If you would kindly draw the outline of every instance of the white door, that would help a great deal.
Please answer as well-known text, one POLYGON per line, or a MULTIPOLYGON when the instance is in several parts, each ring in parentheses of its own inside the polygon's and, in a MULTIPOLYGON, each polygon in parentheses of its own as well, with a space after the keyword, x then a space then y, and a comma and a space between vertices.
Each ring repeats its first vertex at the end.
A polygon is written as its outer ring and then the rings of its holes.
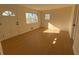
POLYGON ((75 32, 74 42, 73 46, 74 54, 79 54, 79 5, 78 7, 78 13, 77 11, 78 15, 77 13, 77 19, 75 32))
POLYGON ((74 40, 75 38, 75 36, 76 32, 75 34, 76 28, 77 20, 78 16, 77 18, 78 12, 78 6, 76 6, 74 11, 74 15, 72 28, 71 38, 74 40))

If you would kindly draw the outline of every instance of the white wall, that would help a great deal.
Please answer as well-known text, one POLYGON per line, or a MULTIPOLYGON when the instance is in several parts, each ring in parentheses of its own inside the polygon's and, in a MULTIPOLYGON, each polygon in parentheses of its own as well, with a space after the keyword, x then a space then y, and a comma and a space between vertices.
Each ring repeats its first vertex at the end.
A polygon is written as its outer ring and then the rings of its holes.
POLYGON ((47 23, 49 21, 44 21, 44 14, 46 13, 50 13, 51 14, 51 18, 49 22, 57 27, 62 30, 70 32, 69 33, 71 38, 72 26, 73 16, 74 10, 74 6, 67 7, 56 9, 44 11, 40 11, 42 12, 36 10, 30 9, 29 8, 17 5, 0 5, 0 12, 4 11, 2 10, 6 10, 10 9, 14 11, 16 15, 15 17, 5 17, 7 18, 0 16, 0 22, 4 22, 2 23, 6 25, 2 26, 4 25, 0 26, 0 40, 6 39, 20 34, 33 30, 34 29, 30 29, 33 27, 35 29, 41 27, 39 26, 43 27, 47 27, 48 26, 47 23), (39 22, 34 24, 26 24, 26 21, 24 13, 26 12, 32 12, 37 13, 40 17, 39 18, 39 22), (16 22, 18 20, 19 24, 17 27, 16 22))
POLYGON ((44 27, 48 26, 46 25, 47 23, 47 21, 44 21, 44 15, 45 13, 49 13, 51 16, 51 18, 49 22, 53 25, 60 29, 60 30, 67 31, 68 31, 71 38, 72 29, 73 19, 75 6, 68 6, 70 7, 65 7, 51 10, 43 11, 42 12, 43 16, 42 14, 42 26, 44 27))
POLYGON ((25 16, 25 12, 30 12, 37 13, 39 17, 39 15, 40 15, 38 11, 24 7, 17 5, 0 5, 0 12, 2 12, 4 10, 9 10, 9 9, 13 11, 13 13, 14 11, 16 16, 10 17, 4 17, 0 15, 0 23, 2 23, 2 25, 0 25, 0 41, 6 39, 19 35, 33 30, 40 27, 40 16, 39 18, 38 22, 39 21, 38 23, 28 24, 26 22, 25 16), (16 25, 16 21, 20 22, 19 23, 19 25, 16 25))

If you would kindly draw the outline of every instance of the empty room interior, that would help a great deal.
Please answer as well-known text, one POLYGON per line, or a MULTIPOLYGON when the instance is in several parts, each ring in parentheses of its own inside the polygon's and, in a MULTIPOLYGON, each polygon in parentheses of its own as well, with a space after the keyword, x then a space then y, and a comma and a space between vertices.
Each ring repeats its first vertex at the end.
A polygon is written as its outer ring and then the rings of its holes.
POLYGON ((0 55, 79 55, 79 35, 78 37, 79 33, 79 5, 73 4, 0 4, 0 55))

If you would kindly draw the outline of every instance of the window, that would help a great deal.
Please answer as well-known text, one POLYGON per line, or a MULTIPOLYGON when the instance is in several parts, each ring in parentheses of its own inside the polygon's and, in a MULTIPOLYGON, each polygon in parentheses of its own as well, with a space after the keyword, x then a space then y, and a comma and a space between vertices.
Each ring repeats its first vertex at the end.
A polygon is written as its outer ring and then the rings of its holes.
POLYGON ((15 14, 13 12, 9 11, 4 11, 2 14, 2 16, 15 16, 15 14))
POLYGON ((45 14, 45 20, 50 20, 50 14, 45 14))
POLYGON ((28 23, 34 23, 38 22, 38 18, 37 14, 33 13, 25 13, 26 19, 26 23, 30 24, 28 23))

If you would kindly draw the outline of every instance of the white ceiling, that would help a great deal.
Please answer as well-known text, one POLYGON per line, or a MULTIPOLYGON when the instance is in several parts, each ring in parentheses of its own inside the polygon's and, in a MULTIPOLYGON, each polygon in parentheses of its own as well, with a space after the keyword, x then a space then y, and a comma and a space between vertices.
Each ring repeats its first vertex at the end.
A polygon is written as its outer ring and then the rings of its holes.
POLYGON ((39 10, 48 10, 60 8, 71 6, 75 6, 72 4, 22 4, 22 6, 23 6, 34 9, 39 10))

